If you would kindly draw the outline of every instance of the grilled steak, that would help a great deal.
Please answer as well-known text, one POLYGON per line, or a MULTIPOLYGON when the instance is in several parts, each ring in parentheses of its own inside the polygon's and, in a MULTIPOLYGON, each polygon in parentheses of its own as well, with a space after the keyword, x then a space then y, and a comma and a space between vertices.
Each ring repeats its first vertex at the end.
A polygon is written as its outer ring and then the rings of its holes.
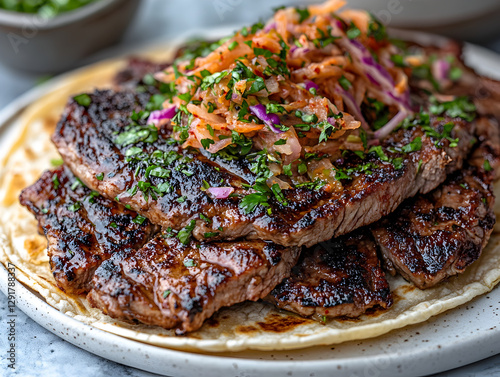
POLYGON ((203 243, 191 242, 187 247, 174 238, 165 238, 160 234, 137 252, 117 254, 102 264, 95 274, 93 287, 88 296, 90 303, 114 318, 131 321, 138 320, 144 323, 169 328, 177 328, 180 333, 197 329, 219 308, 248 300, 254 301, 266 296, 281 280, 289 275, 291 269, 297 260, 300 249, 296 247, 286 248, 261 241, 246 241, 203 243))
POLYGON ((392 300, 388 283, 382 270, 378 259, 376 246, 368 230, 364 228, 349 234, 320 244, 312 248, 303 251, 298 263, 292 270, 291 276, 279 284, 266 299, 281 308, 303 315, 322 320, 326 317, 348 316, 357 317, 368 309, 376 306, 384 308, 391 306, 392 300))
MULTIPOLYGON (((458 147, 450 148, 448 139, 437 140, 429 136, 418 126, 400 130, 384 141, 384 145, 394 151, 380 157, 371 152, 364 160, 352 153, 338 162, 338 169, 354 171, 352 180, 345 180, 343 190, 331 192, 304 188, 283 190, 285 205, 272 198, 268 209, 260 206, 248 214, 240 208, 241 198, 249 192, 242 185, 254 183, 255 176, 249 169, 249 162, 245 160, 229 161, 202 155, 196 150, 183 150, 169 142, 166 127, 161 128, 157 141, 135 143, 133 148, 140 148, 141 154, 127 146, 119 145, 115 142, 118 136, 133 139, 139 131, 128 128, 131 114, 145 106, 147 95, 124 92, 99 91, 90 95, 90 106, 83 106, 72 100, 68 104, 53 136, 53 140, 66 163, 85 184, 109 198, 115 197, 155 223, 178 230, 188 225, 192 219, 197 219, 193 235, 201 241, 207 232, 213 235, 212 239, 236 239, 241 237, 269 240, 282 245, 312 245, 346 233, 375 221, 394 210, 405 198, 432 190, 444 180, 447 174, 461 167, 463 158, 469 149, 474 125, 457 118, 432 118, 431 125, 439 134, 444 133, 444 125, 451 121, 456 125, 449 136, 459 139, 458 147), (206 185, 211 187, 226 186, 234 187, 234 195, 226 199, 215 199, 202 189, 206 185), (419 136, 423 143, 420 150, 404 154, 396 152, 419 136), (198 218, 200 213, 211 219, 209 224, 198 218), (390 162, 400 158, 399 166, 390 162), (154 177, 148 167, 157 170, 154 177)), ((144 120, 139 120, 139 129, 148 133, 144 120)))
POLYGON ((90 282, 97 267, 117 251, 123 250, 127 251, 141 247, 157 229, 146 219, 142 218, 137 222, 137 214, 112 201, 105 198, 87 188, 64 166, 52 171, 46 171, 37 182, 22 191, 19 201, 34 214, 39 223, 39 231, 44 233, 48 240, 48 253, 51 269, 58 287, 68 293, 86 293, 90 288, 90 282))
POLYGON ((481 117, 478 121, 477 135, 480 142, 468 162, 469 167, 452 175, 445 183, 431 193, 408 200, 394 213, 372 226, 372 232, 381 250, 387 269, 393 274, 397 272, 420 288, 429 288, 450 276, 463 272, 465 268, 478 259, 489 238, 495 222, 495 215, 493 211, 494 199, 491 182, 500 175, 500 131, 496 121, 481 117))
POLYGON ((487 183, 489 183, 500 178, 500 127, 497 119, 482 117, 477 122, 477 129, 476 134, 478 146, 472 153, 468 160, 468 164, 475 167, 481 175, 482 179, 487 183))
POLYGON ((86 293, 93 287, 88 299, 95 305, 116 318, 133 319, 170 328, 179 326, 186 331, 195 330, 220 307, 247 300, 256 300, 268 294, 278 282, 289 275, 290 270, 297 260, 300 249, 296 247, 288 248, 259 241, 245 241, 184 246, 176 239, 159 236, 147 243, 157 228, 148 221, 115 202, 101 196, 86 187, 64 166, 52 171, 46 171, 37 182, 23 191, 20 200, 36 217, 48 240, 48 252, 50 263, 57 285, 68 293, 79 294, 86 293), (149 308, 155 303, 153 286, 163 295, 167 290, 172 293, 164 303, 165 307, 149 308), (128 297, 126 288, 135 292, 132 307, 122 306, 128 297), (99 269, 100 264, 112 257, 110 261, 99 269), (95 271, 98 275, 92 283, 95 271), (140 301, 144 306, 136 307, 140 301))
POLYGON ((156 63, 146 59, 139 57, 131 57, 128 61, 126 67, 122 70, 117 73, 113 79, 115 85, 119 87, 124 88, 128 87, 134 88, 140 85, 144 84, 143 79, 146 74, 152 74, 159 71, 163 70, 171 64, 166 62, 162 63, 156 63))
POLYGON ((466 267, 477 259, 488 240, 495 222, 495 217, 492 209, 494 198, 489 186, 477 177, 474 168, 453 175, 447 182, 431 193, 409 201, 394 213, 372 227, 372 231, 381 250, 387 268, 393 274, 397 271, 404 277, 422 289, 431 287, 448 277, 464 271, 466 267))
MULTIPOLYGON (((479 114, 493 116, 497 119, 500 119, 500 106, 498 106, 500 99, 500 81, 482 76, 473 69, 466 65, 464 61, 463 43, 447 39, 434 46, 424 46, 414 43, 409 43, 409 55, 416 52, 411 50, 421 49, 425 51, 424 56, 431 57, 435 61, 441 59, 445 61, 454 61, 454 66, 460 70, 460 77, 455 80, 446 79, 440 83, 440 93, 448 95, 459 96, 466 96, 471 98, 475 105, 479 114)), ((412 89, 421 88, 430 89, 429 82, 418 75, 414 75, 411 79, 410 85, 412 89)), ((434 38, 431 43, 435 43, 434 38)))

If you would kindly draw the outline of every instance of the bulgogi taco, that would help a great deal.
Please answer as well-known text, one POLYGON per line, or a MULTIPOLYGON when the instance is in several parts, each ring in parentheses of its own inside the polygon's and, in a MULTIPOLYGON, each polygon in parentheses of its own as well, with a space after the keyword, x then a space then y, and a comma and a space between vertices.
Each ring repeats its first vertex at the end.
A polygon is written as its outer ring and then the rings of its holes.
MULTIPOLYGON (((129 324, 106 316, 98 309, 92 308, 87 300, 76 292, 70 293, 69 289, 62 290, 61 279, 56 285, 46 253, 46 240, 37 234, 37 223, 26 210, 21 207, 17 200, 20 190, 35 181, 45 169, 50 168, 51 160, 58 161, 60 158, 50 139, 64 104, 68 96, 75 98, 72 103, 92 100, 100 94, 86 95, 79 100, 74 96, 95 87, 102 88, 110 87, 120 91, 112 81, 122 62, 114 62, 101 64, 68 77, 57 89, 35 103, 27 110, 20 122, 21 135, 6 158, 1 179, 2 216, 1 220, 2 234, 1 253, 2 263, 12 262, 18 267, 18 279, 42 295, 50 305, 79 320, 110 332, 149 343, 173 348, 210 351, 214 352, 228 350, 235 351, 249 348, 256 349, 286 349, 306 347, 314 345, 338 343, 349 340, 373 337, 410 324, 424 321, 430 317, 468 301, 478 295, 491 290, 500 279, 500 255, 497 235, 494 233, 478 261, 469 266, 465 272, 431 288, 420 290, 399 276, 395 277, 388 276, 387 280, 392 292, 393 303, 385 296, 373 302, 391 307, 385 310, 380 309, 362 314, 355 320, 348 320, 344 318, 322 319, 330 313, 323 311, 315 311, 318 321, 280 310, 270 304, 262 302, 242 302, 219 310, 199 329, 180 336, 175 336, 175 330, 167 330, 161 327, 148 326, 143 324, 129 324)), ((310 53, 309 64, 302 68, 295 67, 295 79, 285 82, 284 85, 293 86, 306 98, 305 103, 293 111, 285 109, 290 117, 283 117, 283 111, 278 120, 259 113, 259 107, 254 107, 255 119, 248 122, 236 121, 236 128, 231 130, 251 139, 253 130, 249 130, 248 125, 262 129, 268 126, 271 131, 278 126, 282 128, 276 135, 289 132, 292 126, 296 132, 310 132, 312 127, 316 133, 311 138, 316 138, 320 147, 327 144, 330 148, 341 140, 343 147, 336 150, 350 150, 374 155, 383 163, 389 152, 395 154, 390 156, 392 169, 396 169, 402 151, 378 150, 379 143, 372 144, 372 152, 368 152, 361 136, 362 123, 374 121, 366 116, 366 109, 361 109, 357 117, 355 103, 347 103, 352 94, 358 95, 357 90, 368 82, 372 82, 376 93, 377 87, 373 82, 381 79, 370 75, 370 67, 367 73, 353 63, 350 71, 345 67, 337 64, 334 70, 339 72, 322 72, 323 76, 315 76, 313 67, 314 59, 325 59, 325 56, 340 48, 336 42, 342 35, 351 41, 362 40, 366 43, 376 43, 378 36, 382 32, 380 24, 370 19, 366 14, 349 11, 337 14, 343 18, 332 17, 330 12, 335 12, 340 5, 336 2, 330 2, 323 6, 294 10, 279 10, 274 19, 266 25, 258 26, 256 32, 250 28, 244 29, 228 40, 224 40, 212 47, 219 51, 239 53, 238 48, 245 41, 237 41, 236 38, 249 38, 252 44, 270 42, 263 37, 262 33, 275 33, 279 36, 290 32, 279 29, 281 25, 293 24, 303 33, 294 43, 299 59, 306 60, 310 53), (310 110, 313 100, 328 98, 328 94, 318 95, 318 91, 326 90, 325 80, 332 80, 338 85, 333 87, 344 91, 340 97, 345 103, 337 103, 331 105, 345 111, 332 114, 338 117, 327 115, 326 121, 331 125, 310 126, 320 124, 321 114, 310 110), (339 128, 345 130, 333 136, 336 127, 330 123, 329 118, 342 119, 342 125, 338 124, 339 128), (313 26, 318 29, 313 32, 321 34, 319 39, 307 36, 307 28, 313 26), (302 69, 304 75, 313 75, 306 80, 296 72, 302 69), (323 21, 325 30, 319 29, 323 21), (303 45, 310 44, 309 50, 303 45), (304 129, 309 124, 309 131, 304 129), (323 54, 318 58, 315 54, 323 54), (364 81, 358 77, 365 77, 364 81), (290 125, 285 122, 291 120, 290 125), (324 31, 322 35, 318 30, 324 31), (327 133, 327 128, 332 130, 327 133), (296 122, 300 117, 300 123, 296 122)), ((393 52, 391 69, 392 77, 396 77, 401 88, 386 98, 378 91, 382 97, 377 100, 384 105, 384 100, 389 102, 386 106, 390 110, 388 114, 377 114, 381 117, 386 117, 386 121, 378 131, 376 139, 383 139, 406 117, 411 118, 408 112, 413 111, 402 105, 406 98, 405 70, 414 64, 413 70, 418 72, 419 76, 412 71, 419 85, 415 90, 437 90, 432 87, 428 88, 424 85, 439 85, 439 94, 453 95, 453 90, 460 90, 460 85, 464 85, 464 78, 476 77, 477 82, 482 80, 465 69, 455 55, 448 51, 438 52, 435 58, 426 51, 422 56, 414 55, 403 56, 395 53, 385 40, 381 46, 374 45, 369 47, 379 52, 378 59, 388 50, 393 52), (457 70, 463 70, 460 76, 457 70), (399 93, 400 99, 394 98, 399 93), (392 115, 394 121, 389 120, 392 115), (431 73, 431 79, 427 77, 431 73), (419 72, 415 67, 420 68, 419 72), (440 54, 446 58, 441 58, 440 54)), ((270 78, 287 73, 282 72, 277 75, 271 74, 264 83, 265 87, 279 92, 269 94, 270 90, 257 88, 261 76, 248 74, 246 86, 241 96, 231 97, 231 101, 242 101, 252 94, 259 99, 259 104, 287 106, 291 103, 274 104, 275 99, 270 96, 280 92, 280 80, 275 82, 270 78), (263 90, 268 90, 260 96, 256 93, 263 90), (251 91, 244 97, 246 91, 251 91)), ((69 171, 67 175, 70 180, 68 194, 64 196, 65 200, 69 197, 73 201, 65 203, 67 210, 66 215, 55 209, 60 216, 70 218, 75 213, 80 216, 86 208, 79 209, 87 205, 91 207, 95 202, 74 201, 73 195, 83 195, 92 199, 92 189, 87 188, 88 192, 80 191, 84 189, 84 183, 75 179, 69 171)), ((339 174, 349 174, 348 169, 339 169, 343 162, 339 162, 339 166, 333 168, 337 173, 331 176, 325 176, 326 165, 318 173, 321 177, 314 175, 317 165, 309 163, 306 167, 312 183, 318 179, 325 184, 311 189, 333 190, 342 189, 342 179, 348 179, 339 174)), ((234 141, 223 137, 225 131, 222 127, 212 134, 206 127, 208 133, 199 139, 196 132, 189 133, 182 141, 192 147, 204 147, 208 149, 217 144, 219 150, 211 149, 211 153, 215 154, 226 147, 224 140, 234 141), (213 142, 201 142, 207 139, 213 142)), ((59 170, 58 174, 53 172, 45 178, 53 183, 46 185, 49 191, 63 189, 64 183, 61 178, 64 171, 59 170)), ((246 55, 246 59, 253 60, 248 54, 255 54, 254 59, 258 61, 259 56, 269 58, 265 48, 246 44, 252 51, 246 55)), ((291 177, 296 178, 300 172, 300 161, 293 160, 288 164, 281 163, 290 166, 291 177)), ((125 223, 114 222, 104 234, 113 237, 111 228, 132 226, 131 221, 121 218, 125 223)), ((290 184, 283 175, 284 169, 282 168, 274 178, 271 187, 275 184, 290 184)), ((209 68, 207 74, 201 74, 204 78, 213 77, 212 83, 225 85, 223 74, 218 74, 221 79, 218 83, 214 73, 209 68)), ((267 199, 270 203, 280 199, 278 192, 287 188, 281 186, 279 190, 271 190, 267 199)), ((415 136, 406 144, 409 154, 421 151, 416 147, 415 136)), ((442 104, 453 102, 450 97, 442 97, 432 104, 437 107, 447 106, 442 104)), ((449 147, 452 149, 457 147, 450 146, 454 139, 450 133, 441 148, 449 147)), ((191 68, 181 64, 180 68, 181 82, 191 68)), ((381 67, 389 62, 372 62, 368 56, 360 59, 370 60, 369 66, 381 67)), ((171 72, 167 70, 161 75, 157 75, 157 79, 169 82, 168 76, 171 72)), ((478 111, 493 116, 497 116, 479 103, 478 111)), ((202 58, 197 63, 213 64, 213 55, 208 55, 208 59, 202 58)), ((192 105, 191 110, 200 111, 194 107, 201 105, 191 97, 187 102, 192 105)), ((485 226, 485 232, 478 238, 487 239, 492 226, 485 226)), ((174 234, 173 238, 182 241, 179 237, 181 229, 173 229, 174 234)), ((43 206, 37 209, 41 211, 40 216, 44 214, 44 209, 52 215, 51 209, 43 206)), ((274 286, 259 292, 263 299, 274 286)), ((60 239, 64 239, 64 230, 82 228, 71 228, 72 224, 62 228, 62 235, 60 239)), ((198 114, 200 119, 195 126, 199 125, 208 114, 198 114)), ((293 153, 292 147, 289 151, 282 149, 281 153, 288 156, 293 153)), ((285 147, 291 138, 278 137, 274 142, 285 139, 285 147)), ((314 145, 305 145, 298 142, 302 149, 314 148, 314 145)), ((171 293, 163 289, 163 298, 167 299, 171 293)), ((298 185, 308 182, 299 180, 295 182, 291 180, 292 184, 298 185)), ((182 103, 175 103, 175 97, 173 102, 180 108, 183 104, 189 112, 189 107, 182 103)), ((359 50, 358 42, 343 42, 352 44, 359 50)), ((279 302, 276 294, 269 301, 279 302)), ((74 220, 79 224, 89 219, 78 219, 74 220)), ((308 153, 317 153, 316 149, 307 149, 308 153)), ((52 267, 54 271, 54 257, 53 253, 51 257, 52 267)), ((298 255, 293 255, 289 261, 295 261, 298 255)), ((420 142, 425 141, 426 135, 421 135, 420 142)), ((480 252, 483 246, 482 242, 478 242, 480 252)), ((71 250, 71 245, 67 244, 65 250, 71 250)), ((173 129, 182 135, 182 129, 173 129)), ((444 177, 442 172, 437 172, 436 175, 444 177)), ((166 124, 157 124, 159 129, 166 124)), ((265 61, 271 67, 275 64, 265 61)), ((484 204, 492 204, 486 199, 484 204)), ((76 235, 68 234, 77 240, 76 235)), ((168 60, 163 56, 160 61, 168 60)), ((177 127, 183 127, 182 121, 177 127)), ((417 159, 417 166, 422 164, 417 159)), ((82 244, 75 247, 82 249, 82 244)), ((85 107, 85 103, 77 103, 85 107)), ((138 317, 125 319, 141 319, 138 317)), ((204 72, 199 66, 198 71, 204 72)), ((349 60, 343 60, 346 65, 349 60)), ((235 70, 230 65, 229 70, 235 70)), ((375 166, 369 169, 377 170, 375 166)), ((153 231, 149 228, 146 233, 153 231)), ((374 268, 380 267, 375 263, 374 268)), ((281 45, 280 49, 287 49, 281 45)), ((296 56, 289 56, 296 60, 296 56)), ((447 112, 445 108, 440 112, 447 112)), ((129 216, 136 216, 131 212, 129 216)), ((280 281, 273 281, 275 285, 280 281)), ((287 310, 292 306, 285 306, 287 310)), ((458 163, 455 169, 462 164, 458 163)), ((389 263, 390 257, 385 262, 389 263)), ((258 64, 264 65, 264 61, 258 64)), ((291 62, 291 66, 297 62, 291 62)), ((491 163, 495 167, 493 159, 491 163)), ((213 187, 207 187, 205 191, 213 187)), ((465 264, 471 264, 472 260, 465 264)), ((96 299, 92 299, 95 305, 96 299)), ((108 313, 112 309, 107 308, 108 313)), ((101 177, 96 180, 102 181, 101 177)), ((40 191, 44 190, 42 185, 40 191)))

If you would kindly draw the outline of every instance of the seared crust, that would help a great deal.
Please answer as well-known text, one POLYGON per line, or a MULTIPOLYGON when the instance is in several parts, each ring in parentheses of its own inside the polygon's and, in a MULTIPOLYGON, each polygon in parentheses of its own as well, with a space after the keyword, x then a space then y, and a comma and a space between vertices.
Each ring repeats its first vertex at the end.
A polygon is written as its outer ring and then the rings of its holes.
POLYGON ((369 232, 365 228, 349 234, 320 244, 315 247, 303 251, 298 263, 292 270, 291 276, 279 284, 266 299, 280 308, 320 320, 326 317, 335 317, 340 316, 357 317, 370 308, 376 307, 387 308, 393 305, 389 285, 382 270, 378 259, 376 246, 369 232))
POLYGON ((96 271, 93 283, 94 287, 88 295, 89 302, 114 318, 129 321, 139 320, 144 323, 169 328, 177 328, 180 333, 197 330, 217 309, 248 300, 255 301, 267 295, 281 280, 289 275, 292 267, 297 261, 300 249, 296 247, 286 248, 261 241, 215 242, 210 244, 193 242, 186 246, 182 244, 175 238, 165 238, 160 234, 136 253, 121 253, 108 260, 96 271))
POLYGON ((381 250, 386 265, 392 273, 398 272, 421 289, 432 287, 448 277, 463 272, 465 268, 478 259, 491 234, 495 221, 495 216, 493 211, 494 197, 490 186, 479 178, 475 169, 471 168, 454 175, 444 184, 430 194, 418 197, 407 202, 393 214, 372 227, 372 232, 381 250))
POLYGON ((100 264, 116 252, 123 250, 128 251, 143 246, 155 231, 156 227, 146 220, 141 224, 134 223, 137 214, 95 193, 78 182, 69 169, 60 166, 57 170, 44 172, 40 179, 31 186, 23 190, 20 196, 20 202, 34 214, 39 223, 39 231, 44 233, 48 241, 48 253, 51 269, 58 287, 68 293, 80 294, 88 292, 94 272, 100 264))
POLYGON ((423 195, 407 200, 395 213, 370 227, 379 246, 387 268, 393 274, 397 272, 421 289, 429 288, 451 276, 464 272, 465 268, 477 260, 488 241, 496 221, 493 209, 495 199, 491 183, 500 176, 500 130, 497 120, 483 117, 477 121, 477 146, 469 159, 467 168, 450 176, 446 182, 428 195, 423 195))
MULTIPOLYGON (((155 200, 145 200, 140 192, 132 196, 126 191, 145 179, 142 172, 134 176, 135 168, 126 163, 124 154, 129 147, 119 147, 112 142, 128 123, 131 113, 144 107, 147 96, 126 92, 98 91, 91 95, 92 101, 88 109, 71 100, 53 136, 53 140, 68 166, 91 188, 110 198, 118 197, 122 203, 127 203, 140 214, 149 218, 153 223, 178 230, 184 227, 194 218, 198 219, 193 235, 201 241, 206 232, 218 233, 213 239, 235 239, 243 237, 268 240, 283 245, 312 245, 374 222, 396 209, 403 200, 416 194, 428 192, 445 180, 447 174, 461 167, 463 159, 469 150, 474 125, 457 118, 434 118, 432 124, 439 132, 445 123, 452 121, 455 125, 452 137, 459 138, 458 148, 449 148, 447 139, 438 145, 419 128, 401 130, 384 141, 384 145, 397 150, 418 136, 422 137, 422 149, 405 155, 394 152, 389 157, 403 157, 402 168, 396 169, 392 164, 373 157, 363 160, 353 155, 338 162, 337 167, 343 169, 371 162, 374 166, 346 182, 342 191, 331 193, 303 188, 282 191, 289 205, 284 206, 274 200, 270 200, 271 214, 261 206, 248 215, 238 206, 242 196, 248 192, 242 188, 242 184, 253 184, 254 176, 248 169, 246 160, 222 163, 219 159, 204 156, 196 151, 183 150, 166 142, 161 136, 157 142, 136 144, 150 155, 156 149, 170 154, 174 151, 189 160, 181 158, 166 166, 171 172, 169 182, 174 190, 155 200), (222 199, 213 199, 200 189, 206 181, 211 187, 232 186, 238 196, 222 199), (210 225, 198 218, 199 212, 212 219, 210 225), (98 174, 104 174, 104 181, 96 180, 98 174), (177 200, 182 197, 186 198, 181 204, 177 200)), ((153 178, 154 185, 163 182, 160 178, 153 178)))

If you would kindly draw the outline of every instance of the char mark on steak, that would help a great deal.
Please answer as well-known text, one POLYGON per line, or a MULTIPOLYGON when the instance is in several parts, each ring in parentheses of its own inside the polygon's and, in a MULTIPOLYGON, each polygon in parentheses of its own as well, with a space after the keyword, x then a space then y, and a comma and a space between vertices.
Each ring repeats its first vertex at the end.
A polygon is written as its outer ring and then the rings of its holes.
POLYGON ((464 272, 465 268, 478 259, 489 238, 496 220, 493 208, 495 200, 491 182, 500 175, 500 132, 497 121, 483 117, 478 120, 477 137, 479 142, 468 161, 468 167, 450 176, 445 183, 429 194, 415 197, 406 201, 397 211, 372 226, 371 230, 380 248, 387 269, 394 275, 397 271, 406 279, 422 289, 431 287, 451 276, 464 272))
POLYGON ((298 263, 292 270, 291 276, 282 281, 271 293, 266 300, 275 304, 279 308, 288 310, 304 316, 324 321, 326 317, 336 317, 340 316, 357 317, 369 309, 374 307, 387 308, 393 304, 388 283, 377 256, 377 249, 370 233, 365 227, 347 235, 321 243, 312 248, 303 250, 298 263))
POLYGON ((493 207, 494 198, 490 187, 477 177, 474 168, 455 174, 444 184, 429 194, 417 197, 406 202, 393 214, 372 226, 372 232, 380 248, 387 268, 393 275, 397 271, 407 280, 412 282, 421 289, 430 288, 450 276, 463 272, 465 268, 478 259, 489 238, 495 222, 493 207))
POLYGON ((183 245, 175 238, 165 238, 163 234, 159 235, 136 252, 117 254, 105 262, 97 269, 88 298, 91 304, 114 318, 127 321, 137 321, 166 328, 176 328, 179 333, 193 331, 201 327, 204 321, 215 313, 218 309, 248 300, 255 301, 266 296, 282 279, 288 276, 299 255, 299 247, 287 248, 262 241, 245 241, 202 243, 192 242, 188 245, 183 245))
MULTIPOLYGON (((91 103, 87 108, 71 100, 68 104, 52 138, 65 162, 86 185, 110 198, 118 197, 121 203, 125 203, 155 224, 180 230, 196 218, 193 236, 202 241, 206 233, 213 234, 211 240, 247 238, 268 240, 285 246, 296 245, 310 246, 374 222, 395 210, 402 201, 419 193, 429 192, 443 181, 448 173, 460 168, 469 149, 474 125, 457 118, 433 117, 430 124, 441 134, 448 121, 455 124, 451 137, 458 138, 458 147, 451 148, 447 139, 439 141, 429 137, 419 126, 402 129, 385 140, 383 146, 391 150, 383 160, 371 152, 364 160, 352 153, 337 163, 337 169, 354 171, 351 180, 343 180, 343 190, 331 192, 306 188, 282 189, 287 205, 283 205, 273 198, 269 200, 270 208, 259 206, 248 214, 238 205, 248 192, 243 185, 254 183, 255 176, 249 169, 249 162, 245 159, 223 163, 217 158, 203 155, 196 150, 184 150, 168 141, 167 127, 160 128, 158 140, 151 142, 137 142, 132 147, 142 150, 141 154, 130 156, 132 145, 116 144, 117 134, 123 134, 129 124, 132 112, 143 109, 148 99, 148 95, 129 92, 98 91, 90 95, 91 103), (225 199, 216 199, 200 188, 206 187, 231 186, 235 194, 225 199), (422 137, 422 149, 406 154, 396 152, 418 137, 422 137), (166 177, 153 176, 146 168, 151 165, 159 166, 166 177), (212 220, 208 223, 199 218, 200 213, 212 220), (390 163, 393 158, 401 158, 400 164, 390 163), (157 191, 146 188, 144 181, 153 186, 157 191), (137 187, 147 191, 145 196, 137 187)), ((137 120, 145 128, 145 120, 137 120)))
POLYGON ((20 202, 34 214, 38 222, 40 233, 44 233, 48 241, 48 254, 52 273, 59 288, 68 293, 77 294, 86 293, 89 289, 94 272, 101 263, 116 252, 122 250, 131 250, 141 247, 154 233, 157 228, 146 219, 134 222, 137 214, 87 188, 65 167, 60 167, 55 170, 44 172, 40 179, 31 186, 23 190, 20 196, 20 202))

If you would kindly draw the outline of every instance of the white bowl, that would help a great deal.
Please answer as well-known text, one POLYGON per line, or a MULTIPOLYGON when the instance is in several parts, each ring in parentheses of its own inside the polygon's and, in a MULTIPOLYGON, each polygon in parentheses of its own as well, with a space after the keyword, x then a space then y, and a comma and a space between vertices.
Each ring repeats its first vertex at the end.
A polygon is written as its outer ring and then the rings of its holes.
MULTIPOLYGON (((440 34, 459 39, 480 42, 500 36, 500 0, 481 0, 477 1, 467 0, 346 0, 348 8, 357 9, 365 9, 371 12, 380 19, 383 23, 392 27, 419 30, 440 34)), ((288 0, 289 5, 303 5, 322 2, 320 0, 288 0)))
POLYGON ((385 23, 395 27, 416 28, 438 27, 447 24, 452 24, 479 18, 488 15, 492 12, 500 9, 500 0, 482 0, 478 1, 462 0, 347 0, 349 7, 354 8, 366 9, 371 11, 385 23))

